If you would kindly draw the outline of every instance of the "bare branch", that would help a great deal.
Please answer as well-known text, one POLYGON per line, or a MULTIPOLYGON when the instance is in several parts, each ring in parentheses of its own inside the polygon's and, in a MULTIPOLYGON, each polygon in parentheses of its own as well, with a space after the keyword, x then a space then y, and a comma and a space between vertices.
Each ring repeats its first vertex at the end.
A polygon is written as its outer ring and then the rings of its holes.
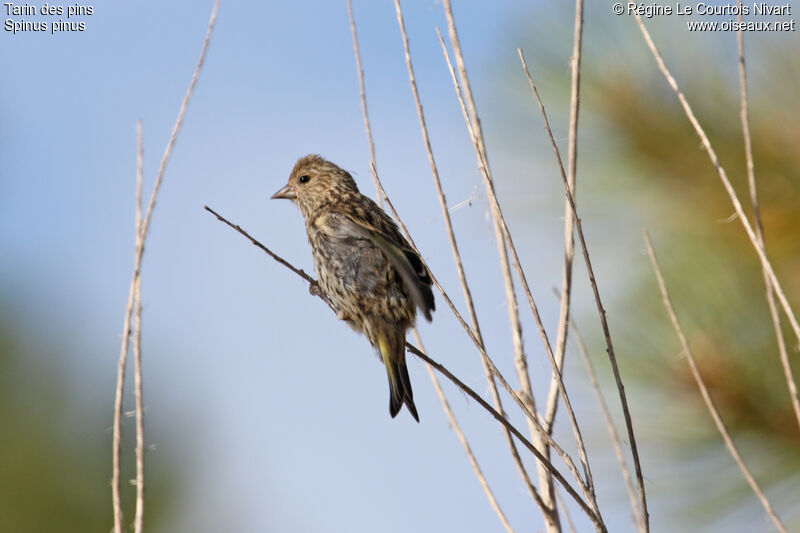
POLYGON ((118 363, 115 395, 112 446, 112 503, 114 514, 114 533, 122 533, 124 521, 120 495, 120 477, 122 410, 125 374, 131 330, 131 317, 133 312, 136 287, 139 282, 144 246, 156 200, 163 178, 165 168, 182 125, 184 116, 198 79, 205 57, 216 20, 220 1, 216 0, 213 9, 199 59, 187 92, 183 100, 178 116, 161 162, 145 216, 142 220, 138 210, 137 219, 141 219, 141 223, 137 225, 134 265, 124 320, 120 354, 118 363))
POLYGON ((548 357, 558 379, 560 392, 564 400, 566 410, 571 424, 586 478, 586 484, 590 494, 590 500, 596 513, 600 514, 596 501, 591 473, 588 462, 588 458, 580 429, 578 424, 554 357, 553 352, 536 305, 532 295, 515 246, 494 190, 494 185, 488 172, 486 162, 483 156, 465 104, 463 96, 445 45, 440 33, 437 27, 437 32, 456 92, 474 148, 478 157, 478 163, 488 191, 490 200, 495 209, 505 238, 509 245, 517 274, 521 282, 540 334, 548 357))
MULTIPOLYGON (((122 339, 122 347, 117 369, 117 384, 115 392, 115 401, 114 408, 115 414, 112 438, 112 504, 114 512, 115 533, 123 533, 123 514, 120 495, 121 432, 122 406, 123 389, 125 376, 125 370, 128 353, 129 340, 131 333, 131 321, 135 296, 135 279, 139 276, 135 275, 130 287, 123 328, 122 339)), ((139 238, 137 235, 137 249, 139 238)))
MULTIPOLYGON (((396 11, 404 47, 406 63, 411 87, 414 98, 421 127, 423 139, 431 168, 436 189, 443 215, 447 232, 474 332, 480 344, 484 345, 483 339, 470 289, 466 277, 446 201, 431 146, 428 132, 416 82, 402 10, 399 0, 395 0, 396 11)), ((525 468, 510 432, 505 430, 506 437, 512 457, 532 497, 540 506, 543 513, 550 514, 550 508, 538 493, 525 468)), ((505 416, 500 395, 488 362, 482 357, 482 363, 489 386, 495 408, 505 416)), ((378 181, 376 171, 373 177, 378 181)))
POLYGON ((332 304, 319 286, 318 282, 306 273, 303 269, 298 269, 278 255, 273 252, 247 233, 246 231, 239 226, 232 223, 208 206, 203 208, 218 218, 217 219, 234 229, 250 240, 252 244, 268 254, 273 259, 298 275, 310 284, 310 290, 311 294, 319 296, 329 307, 333 308, 332 304))
POLYGON ((598 382, 594 367, 589 356, 587 348, 578 328, 573 319, 570 318, 571 333, 577 342, 578 348, 586 367, 589 378, 598 400, 606 425, 608 429, 628 494, 634 514, 633 516, 639 530, 644 532, 644 525, 642 521, 642 514, 630 471, 625 460, 622 443, 598 382))
POLYGON ((658 262, 652 244, 649 233, 645 229, 644 234, 645 241, 662 296, 663 302, 680 342, 693 376, 699 389, 704 402, 712 417, 729 451, 764 508, 778 530, 783 533, 787 531, 740 455, 711 397, 697 366, 695 358, 676 315, 658 262))
POLYGON ((519 432, 508 420, 495 410, 473 390, 465 384, 442 365, 432 359, 407 342, 406 349, 430 365, 451 381, 486 410, 500 423, 510 430, 521 443, 546 466, 553 476, 579 505, 595 525, 598 531, 606 532, 607 530, 602 520, 577 493, 555 467, 541 453, 538 449, 519 432))
POLYGON ((523 68, 531 86, 533 94, 542 113, 545 125, 557 158, 565 191, 575 222, 594 297, 604 334, 609 358, 617 387, 624 416, 632 453, 640 496, 642 513, 642 523, 646 532, 649 531, 649 521, 643 477, 632 421, 624 388, 619 370, 606 316, 595 278, 594 272, 585 239, 581 220, 578 215, 575 204, 554 138, 552 134, 544 107, 526 64, 521 50, 518 50, 523 64, 523 68))
MULTIPOLYGON (((580 66, 583 20, 583 0, 576 0, 573 45, 573 55, 571 61, 571 85, 568 172, 570 188, 575 195, 577 151, 577 131, 579 104, 580 66)), ((561 292, 558 327, 557 331, 555 360, 560 373, 563 366, 568 335, 572 279, 572 269, 574 257, 574 223, 569 210, 569 206, 565 201, 565 245, 564 268, 562 274, 562 288, 561 292)), ((556 414, 559 396, 558 381, 555 369, 547 395, 547 401, 545 411, 545 428, 551 433, 556 414)), ((552 491, 552 480, 547 480, 541 477, 542 473, 540 468, 540 480, 552 491)))
MULTIPOLYGON (((576 198, 577 133, 579 106, 580 69, 583 15, 583 0, 576 0, 575 25, 573 45, 573 55, 571 59, 571 90, 568 159, 568 169, 567 174, 569 187, 576 198)), ((556 342, 556 359, 559 369, 563 368, 563 363, 566 352, 569 324, 572 277, 572 269, 574 257, 574 223, 569 204, 565 200, 565 261, 562 279, 558 328, 556 342)), ((558 403, 558 391, 557 382, 555 376, 551 381, 548 393, 545 416, 547 430, 552 432, 552 426, 556 415, 558 403)), ((524 60, 519 49, 518 50, 524 65, 524 60)))
MULTIPOLYGON (((564 261, 558 325, 557 329, 555 358, 558 369, 554 371, 548 392, 545 413, 545 428, 551 433, 558 406, 558 380, 554 373, 563 372, 569 324, 574 253, 574 224, 569 205, 565 201, 564 234, 565 241, 564 252, 564 261)), ((583 0, 576 0, 575 10, 573 44, 573 52, 571 60, 571 89, 568 158, 568 185, 574 198, 576 194, 577 136, 580 95, 580 72, 582 45, 583 13, 583 0)), ((540 479, 553 493, 552 480, 541 478, 542 472, 540 468, 540 479)))
MULTIPOLYGON (((501 215, 497 212, 498 206, 492 205, 492 216, 506 294, 507 308, 510 322, 515 355, 515 361, 525 400, 532 412, 536 411, 527 368, 527 357, 524 352, 524 347, 522 339, 522 328, 514 285, 508 258, 508 254, 501 226, 499 220, 501 215)), ((457 33, 450 0, 444 0, 445 13, 448 23, 449 35, 455 51, 456 59, 459 69, 459 74, 464 91, 469 112, 465 112, 465 118, 472 126, 479 156, 485 163, 485 167, 489 182, 493 181, 489 168, 481 125, 473 97, 457 33)))
POLYGON ((142 200, 143 178, 143 140, 142 121, 141 118, 137 121, 137 163, 136 186, 135 200, 136 204, 135 209, 135 226, 137 239, 141 235, 142 223, 142 200))
MULTIPOLYGON (((477 478, 489 501, 490 505, 497 515, 502 525, 508 533, 514 533, 513 529, 508 521, 486 479, 476 459, 467 439, 462 430, 451 408, 438 379, 432 367, 426 364, 431 380, 451 426, 454 430, 463 447, 477 478)), ((417 343, 424 352, 425 350, 418 329, 414 326, 413 331, 417 343)))
MULTIPOLYGON (((353 41, 353 45, 360 88, 360 96, 366 134, 369 146, 371 164, 376 166, 375 148, 373 138, 369 117, 366 98, 364 75, 361 60, 356 28, 352 6, 352 0, 347 0, 348 13, 353 41)), ((383 201, 378 191, 377 183, 375 184, 376 190, 377 202, 382 209, 383 207, 383 201)))
MULTIPOLYGON (((540 461, 544 463, 556 479, 593 522, 599 532, 607 532, 600 516, 587 504, 551 462, 545 457, 503 416, 493 408, 472 389, 457 378, 442 365, 429 357, 412 345, 407 342, 405 347, 454 383, 492 415, 500 423, 510 430, 513 435, 540 461)), ((329 303, 321 290, 312 290, 317 283, 313 278, 308 279, 305 273, 295 267, 253 238, 245 231, 237 225, 233 224, 210 208, 205 206, 206 210, 213 214, 220 220, 246 237, 255 245, 266 252, 274 259, 308 281, 311 286, 310 293, 319 297, 329 303)), ((548 443, 555 449, 559 449, 554 441, 548 443)), ((387 204, 391 206, 387 197, 387 204)), ((525 406, 520 402, 521 407, 525 406)))
POLYGON ((560 493, 557 490, 555 493, 558 504, 560 504, 563 513, 566 519, 566 522, 569 528, 571 533, 577 533, 575 526, 571 518, 570 514, 560 493))
MULTIPOLYGON (((494 230, 503 278, 517 374, 521 385, 522 396, 529 411, 536 413, 536 405, 528 369, 527 356, 524 349, 522 324, 519 312, 519 307, 506 246, 507 241, 504 235, 500 221, 499 205, 492 204, 491 208, 494 230)), ((487 192, 492 193, 489 189, 492 178, 482 128, 473 96, 459 40, 450 0, 444 0, 444 7, 450 40, 454 48, 461 81, 469 110, 465 115, 466 121, 472 124, 472 129, 475 133, 476 149, 480 158, 484 161, 487 178, 487 192)), ((537 466, 543 490, 543 500, 546 506, 542 511, 544 515, 546 528, 551 533, 560 533, 561 530, 557 507, 555 502, 552 483, 541 465, 537 466)), ((532 423, 529 421, 529 430, 537 447, 548 457, 549 453, 532 423)), ((527 472, 522 471, 523 477, 528 480, 527 472)))
POLYGON ((742 205, 704 130, 695 116, 688 102, 664 62, 649 33, 638 14, 635 14, 636 21, 650 50, 654 57, 659 68, 676 95, 686 115, 699 137, 713 164, 751 243, 755 249, 764 270, 768 276, 777 297, 790 323, 798 343, 800 346, 800 326, 763 247, 759 245, 758 239, 749 220, 744 212, 742 205))
MULTIPOLYGON (((754 213, 755 229, 759 247, 765 251, 765 244, 763 226, 761 218, 756 183, 749 123, 747 78, 745 64, 742 23, 741 0, 739 0, 740 11, 738 17, 740 24, 737 33, 737 38, 739 57, 740 101, 740 112, 745 148, 749 192, 754 213)), ((800 398, 796 382, 794 378, 783 332, 780 315, 777 308, 773 288, 768 273, 762 267, 762 273, 764 278, 766 298, 776 337, 780 359, 796 418, 800 427, 800 398)))
MULTIPOLYGON (((141 295, 141 276, 135 279, 135 288, 134 292, 135 304, 134 329, 132 339, 133 343, 136 416, 136 503, 134 525, 135 533, 142 533, 143 529, 145 481, 144 450, 144 419, 142 373, 141 362, 141 316, 142 312, 141 295)), ((137 142, 138 148, 136 190, 136 217, 137 241, 141 242, 142 216, 143 153, 142 125, 141 118, 137 124, 137 142)))

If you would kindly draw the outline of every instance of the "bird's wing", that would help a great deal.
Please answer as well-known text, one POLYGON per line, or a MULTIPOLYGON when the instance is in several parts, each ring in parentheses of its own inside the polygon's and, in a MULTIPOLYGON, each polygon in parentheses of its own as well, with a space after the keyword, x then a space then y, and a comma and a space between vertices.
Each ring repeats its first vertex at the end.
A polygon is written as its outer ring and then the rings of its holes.
POLYGON ((314 226, 335 238, 350 238, 355 237, 369 240, 383 253, 398 272, 405 286, 415 303, 423 312, 427 320, 431 320, 431 311, 435 309, 433 294, 431 290, 432 280, 428 271, 418 254, 411 247, 395 227, 391 227, 389 232, 381 230, 361 217, 356 217, 347 213, 336 211, 330 211, 317 218, 314 226))

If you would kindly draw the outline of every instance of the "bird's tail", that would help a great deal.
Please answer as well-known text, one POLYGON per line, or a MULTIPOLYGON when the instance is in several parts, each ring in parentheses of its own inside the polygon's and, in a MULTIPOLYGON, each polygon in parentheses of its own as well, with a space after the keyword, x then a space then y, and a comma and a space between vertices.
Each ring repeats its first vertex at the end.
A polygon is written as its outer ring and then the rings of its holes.
POLYGON ((399 340, 389 341, 383 338, 379 338, 379 347, 383 361, 386 367, 390 390, 390 415, 394 418, 398 413, 404 403, 415 420, 419 423, 419 417, 413 399, 413 393, 405 359, 404 339, 399 335, 399 340))

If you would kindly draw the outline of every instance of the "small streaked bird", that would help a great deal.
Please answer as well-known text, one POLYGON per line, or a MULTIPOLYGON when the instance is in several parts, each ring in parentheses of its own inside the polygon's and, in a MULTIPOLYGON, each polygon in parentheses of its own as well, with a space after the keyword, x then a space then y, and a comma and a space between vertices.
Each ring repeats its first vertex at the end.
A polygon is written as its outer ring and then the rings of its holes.
POLYGON ((418 307, 429 322, 435 308, 431 278, 421 259, 401 234, 393 220, 373 201, 360 193, 354 180, 348 172, 317 155, 309 155, 297 160, 287 184, 271 197, 293 200, 303 215, 320 285, 340 318, 367 337, 386 367, 390 390, 390 416, 395 417, 404 403, 415 420, 419 421, 406 364, 405 339, 407 329, 414 324, 418 307))

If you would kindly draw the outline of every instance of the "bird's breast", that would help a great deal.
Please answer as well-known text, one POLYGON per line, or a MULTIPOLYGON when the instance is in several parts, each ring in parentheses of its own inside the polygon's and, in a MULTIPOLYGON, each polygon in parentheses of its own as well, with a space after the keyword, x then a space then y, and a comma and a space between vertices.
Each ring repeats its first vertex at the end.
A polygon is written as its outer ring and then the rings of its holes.
POLYGON ((312 250, 312 254, 319 277, 321 286, 337 310, 350 317, 356 323, 362 322, 366 316, 380 315, 394 321, 413 321, 415 308, 405 289, 397 272, 381 251, 368 240, 355 237, 337 238, 331 237, 330 233, 315 231, 313 227, 309 227, 309 240, 312 250))

